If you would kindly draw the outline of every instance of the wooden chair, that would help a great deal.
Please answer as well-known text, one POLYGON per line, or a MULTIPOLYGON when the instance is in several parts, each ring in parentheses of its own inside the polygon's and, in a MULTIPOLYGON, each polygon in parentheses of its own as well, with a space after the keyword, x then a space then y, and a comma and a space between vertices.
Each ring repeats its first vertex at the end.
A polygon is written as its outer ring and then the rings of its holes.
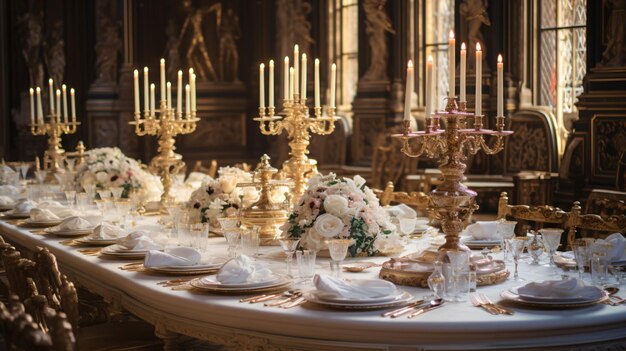
MULTIPOLYGON (((70 324, 67 322, 65 314, 46 307, 45 304, 41 309, 47 320, 48 330, 42 329, 40 325, 34 321, 32 316, 26 312, 25 306, 21 303, 16 295, 12 295, 7 305, 0 302, 0 318, 3 328, 3 334, 6 346, 8 350, 40 351, 71 351, 76 350, 76 341, 70 324)), ((45 296, 37 295, 41 298, 45 300, 45 296)))
POLYGON ((196 172, 203 173, 211 177, 211 178, 215 178, 216 176, 218 165, 216 160, 211 160, 209 167, 204 166, 201 160, 197 160, 192 170, 192 172, 196 172))
POLYGON ((603 217, 609 217, 613 215, 622 215, 626 214, 626 192, 601 189, 593 189, 590 193, 585 202, 584 211, 585 214, 597 214, 603 217))
POLYGON ((596 238, 603 237, 618 232, 624 234, 626 233, 626 215, 612 215, 608 217, 604 217, 596 214, 582 214, 582 209, 579 202, 575 201, 569 215, 569 219, 566 226, 569 228, 567 239, 568 248, 571 248, 573 242, 576 238, 577 231, 581 237, 588 237, 592 236, 596 238))
POLYGON ((616 186, 617 190, 622 192, 626 191, 626 151, 623 151, 620 156, 618 163, 616 175, 616 186))
POLYGON ((428 208, 430 205, 430 197, 422 192, 394 192, 394 184, 390 181, 385 186, 384 190, 372 189, 379 199, 382 206, 387 206, 396 203, 404 204, 411 207, 420 212, 424 215, 428 215, 428 208))
POLYGON ((502 192, 498 204, 498 219, 504 219, 511 218, 517 221, 516 232, 517 235, 524 235, 530 229, 540 229, 547 225, 551 227, 559 227, 565 229, 569 219, 569 214, 559 208, 546 205, 537 206, 519 205, 510 205, 508 202, 508 196, 506 192, 502 192))

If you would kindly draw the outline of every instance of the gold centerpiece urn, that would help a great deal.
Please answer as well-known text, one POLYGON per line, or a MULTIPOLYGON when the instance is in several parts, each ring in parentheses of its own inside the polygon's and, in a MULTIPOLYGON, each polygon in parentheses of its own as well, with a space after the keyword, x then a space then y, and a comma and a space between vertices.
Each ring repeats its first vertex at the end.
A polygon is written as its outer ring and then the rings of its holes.
POLYGON ((248 207, 241 210, 239 215, 241 223, 246 226, 255 226, 259 227, 259 232, 261 245, 276 245, 276 239, 280 233, 279 227, 286 222, 289 205, 289 197, 287 192, 285 202, 275 202, 272 195, 274 190, 280 187, 292 187, 292 182, 275 180, 273 179, 279 171, 270 165, 270 158, 266 155, 262 155, 260 163, 254 173, 252 182, 248 183, 240 183, 236 185, 239 187, 255 187, 259 192, 259 196, 258 200, 248 207))
POLYGON ((269 101, 267 109, 265 105, 264 63, 260 65, 260 97, 259 116, 253 119, 259 123, 260 130, 263 135, 279 135, 285 130, 287 134, 290 151, 290 159, 284 162, 281 172, 283 176, 293 180, 294 185, 291 198, 293 202, 297 202, 305 190, 308 179, 317 173, 317 161, 307 158, 310 134, 327 135, 334 131, 334 123, 338 118, 334 116, 335 110, 335 98, 336 66, 332 63, 331 70, 329 104, 326 108, 326 113, 324 117, 320 99, 319 59, 315 59, 314 68, 315 81, 314 102, 314 116, 310 116, 307 101, 307 57, 304 53, 300 56, 298 45, 294 46, 294 67, 289 67, 289 57, 285 57, 283 68, 283 108, 279 116, 276 115, 274 103, 274 60, 269 61, 269 101))
POLYGON ((74 134, 81 123, 76 121, 75 97, 75 91, 72 87, 70 90, 71 104, 71 119, 68 113, 67 87, 64 83, 60 89, 56 89, 56 94, 53 80, 49 78, 49 111, 47 121, 44 121, 44 117, 41 94, 41 87, 29 88, 30 102, 30 111, 31 133, 34 135, 48 135, 48 147, 44 154, 44 170, 48 171, 47 180, 54 180, 53 173, 63 172, 62 165, 62 161, 65 155, 65 151, 62 147, 61 142, 61 138, 63 134, 74 134))
POLYGON ((160 201, 160 209, 161 213, 167 213, 166 205, 175 201, 171 191, 173 180, 173 175, 183 171, 185 164, 182 160, 182 155, 175 153, 175 136, 189 134, 195 131, 199 119, 196 115, 196 79, 193 69, 189 69, 189 84, 185 85, 185 109, 183 113, 183 98, 182 71, 178 71, 178 82, 176 108, 172 106, 172 86, 170 82, 165 83, 165 60, 161 58, 160 67, 160 102, 158 110, 155 109, 155 84, 149 84, 149 69, 144 66, 144 107, 143 114, 140 110, 139 81, 139 70, 134 70, 134 103, 135 107, 134 120, 128 123, 135 126, 135 133, 139 136, 152 135, 158 137, 158 155, 153 158, 150 163, 150 170, 159 176, 164 188, 160 201))

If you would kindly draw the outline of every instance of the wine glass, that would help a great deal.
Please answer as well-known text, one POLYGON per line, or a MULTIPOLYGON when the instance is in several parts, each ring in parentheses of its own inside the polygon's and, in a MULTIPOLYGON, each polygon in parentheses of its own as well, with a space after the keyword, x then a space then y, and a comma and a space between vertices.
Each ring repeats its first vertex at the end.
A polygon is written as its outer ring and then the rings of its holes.
POLYGON ((527 243, 528 239, 527 237, 515 237, 510 240, 510 245, 515 265, 515 269, 514 274, 513 281, 525 281, 525 279, 521 278, 518 273, 518 268, 519 260, 527 243))
POLYGON ((36 170, 35 173, 36 179, 37 179, 40 186, 42 186, 44 182, 47 175, 47 171, 43 170, 36 170))
POLYGON ((508 259, 508 253, 507 240, 513 238, 515 235, 515 228, 518 222, 514 221, 509 221, 504 219, 502 219, 497 221, 496 228, 496 232, 501 241, 501 244, 503 252, 503 260, 506 262, 508 259))
POLYGON ((330 239, 328 242, 328 246, 330 254, 332 260, 331 265, 331 269, 335 277, 341 278, 341 271, 343 262, 346 257, 348 248, 353 244, 353 240, 349 239, 330 239))
POLYGON ((588 245, 588 241, 581 239, 576 239, 572 245, 572 247, 574 254, 577 267, 579 274, 579 279, 583 280, 583 275, 586 266, 589 266, 590 256, 590 245, 588 245))
POLYGON ((23 163, 19 165, 19 170, 24 182, 25 184, 28 172, 30 168, 30 165, 27 163, 23 163))
POLYGON ((111 191, 107 189, 108 190, 97 190, 97 194, 98 194, 101 200, 107 201, 111 199, 111 191))
POLYGON ((77 207, 80 212, 84 214, 88 207, 90 203, 90 199, 88 194, 83 192, 84 193, 77 193, 76 196, 76 201, 77 207))
MULTIPOLYGON (((462 287, 460 283, 462 273, 469 270, 469 261, 470 253, 463 251, 448 251, 447 256, 450 262, 451 276, 451 284, 450 285, 452 292, 448 294, 451 301, 463 301, 464 297, 461 291, 462 287)), ((469 283, 468 286, 469 289, 469 283)))
POLYGON ((282 248, 286 255, 286 260, 288 276, 292 276, 292 263, 294 254, 300 241, 300 238, 288 237, 278 239, 278 240, 282 248))
POLYGON ((115 188, 111 188, 110 191, 113 197, 116 201, 122 198, 123 192, 124 192, 124 188, 122 187, 113 187, 115 188))
POLYGON ((76 191, 74 190, 66 190, 65 193, 66 199, 69 207, 72 208, 74 207, 74 203, 76 198, 76 191))
POLYGON ((242 254, 255 258, 258 254, 260 243, 259 227, 255 226, 251 228, 246 228, 242 230, 241 235, 241 246, 242 254))
POLYGON ((122 228, 126 228, 126 224, 128 215, 130 213, 131 205, 130 201, 128 200, 118 200, 114 202, 116 210, 120 220, 120 225, 122 228))
POLYGON ((556 228, 543 228, 539 230, 542 236, 545 248, 548 250, 550 257, 549 263, 544 266, 553 268, 556 267, 554 260, 554 255, 560 244, 561 238, 564 229, 556 228))
POLYGON ((96 190, 96 185, 94 184, 90 184, 83 186, 83 187, 85 191, 88 195, 89 197, 89 201, 91 201, 95 198, 96 190))

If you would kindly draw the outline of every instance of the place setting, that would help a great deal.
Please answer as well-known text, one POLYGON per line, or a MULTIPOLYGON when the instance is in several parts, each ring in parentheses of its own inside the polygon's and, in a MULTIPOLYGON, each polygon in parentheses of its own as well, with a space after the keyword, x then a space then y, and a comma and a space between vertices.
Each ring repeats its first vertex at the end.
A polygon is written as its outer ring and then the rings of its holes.
POLYGON ((220 267, 224 264, 226 258, 222 257, 203 257, 202 253, 194 248, 182 247, 165 248, 164 251, 152 250, 148 251, 143 262, 139 262, 131 263, 121 266, 120 269, 129 271, 144 272, 162 275, 173 275, 180 276, 191 275, 212 274, 217 272, 220 267))
POLYGON ((77 216, 73 216, 67 218, 63 220, 57 225, 44 229, 45 233, 61 237, 71 237, 69 238, 82 237, 91 234, 95 228, 94 224, 90 221, 82 217, 77 216))
POLYGON ((143 259, 150 250, 162 250, 162 246, 158 244, 150 237, 146 231, 138 230, 131 233, 126 236, 116 240, 116 243, 102 248, 91 248, 78 250, 80 252, 89 255, 95 255, 105 259, 117 259, 136 260, 143 259))
POLYGON ((531 282, 525 285, 504 290, 500 295, 503 300, 509 302, 519 305, 545 309, 576 308, 590 306, 607 301, 609 297, 607 292, 596 286, 585 284, 582 280, 574 278, 557 280, 548 280, 540 282, 531 282))
POLYGON ((96 226, 90 234, 86 236, 82 236, 73 240, 72 242, 77 245, 86 246, 107 246, 115 244, 120 238, 127 236, 126 230, 118 226, 105 222, 104 222, 97 226, 96 226))

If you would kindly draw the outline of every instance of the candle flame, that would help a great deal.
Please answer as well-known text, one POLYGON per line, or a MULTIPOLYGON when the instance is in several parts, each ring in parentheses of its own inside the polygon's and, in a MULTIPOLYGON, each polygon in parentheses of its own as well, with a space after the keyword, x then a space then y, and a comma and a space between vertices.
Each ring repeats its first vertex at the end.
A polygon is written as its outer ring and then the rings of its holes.
POLYGON ((59 96, 61 95, 61 92, 58 88, 56 91, 56 95, 59 96))
POLYGON ((263 63, 260 64, 260 69, 264 69, 265 68, 265 64, 263 63))
POLYGON ((30 95, 33 95, 34 94, 34 90, 35 89, 31 88, 29 90, 30 95))
POLYGON ((498 63, 502 63, 503 61, 502 55, 500 53, 498 56, 497 62, 498 60, 498 63))
POLYGON ((155 89, 155 84, 153 83, 150 84, 150 89, 153 90, 155 89))
POLYGON ((290 57, 286 56, 284 58, 284 63, 287 65, 289 62, 289 58, 290 57))
POLYGON ((331 67, 333 69, 331 70, 336 70, 336 65, 334 62, 331 67))
POLYGON ((194 69, 192 68, 189 69, 189 74, 192 75, 194 74, 194 69))
POLYGON ((144 67, 144 73, 148 73, 148 67, 144 67))
POLYGON ((449 39, 453 39, 455 38, 454 31, 451 29, 449 33, 449 39))
POLYGON ((274 60, 270 60, 269 62, 269 66, 272 67, 274 67, 274 60))
POLYGON ((315 59, 315 64, 318 65, 319 65, 319 61, 320 62, 318 58, 315 59))
POLYGON ((463 42, 461 45, 461 50, 466 50, 466 44, 463 42))
POLYGON ((51 77, 48 82, 49 82, 49 85, 52 85, 53 84, 53 80, 51 77))
POLYGON ((182 70, 179 70, 178 72, 178 76, 181 77, 182 77, 183 73, 182 70))
POLYGON ((432 65, 433 63, 433 59, 432 55, 429 55, 427 59, 427 64, 428 64, 432 65))
POLYGON ((298 44, 295 44, 294 47, 294 52, 299 52, 299 48, 298 44))
POLYGON ((188 84, 186 84, 185 87, 186 92, 189 92, 190 90, 190 85, 188 84))
POLYGON ((307 56, 306 53, 303 53, 302 56, 302 60, 306 61, 307 60, 307 56))
POLYGON ((407 68, 413 68, 413 64, 412 60, 409 60, 407 64, 407 68))
POLYGON ((290 67, 289 70, 290 74, 293 74, 294 72, 294 67, 290 67))
POLYGON ((70 94, 73 95, 75 94, 75 92, 74 88, 71 88, 70 90, 70 94))
POLYGON ((481 51, 481 46, 479 42, 477 42, 476 45, 476 51, 481 51))
POLYGON ((62 91, 64 91, 65 92, 67 87, 66 86, 64 83, 62 86, 62 91))
POLYGON ((171 82, 167 81, 169 82, 166 83, 167 87, 171 87, 171 82))
POLYGON ((41 90, 40 87, 36 87, 36 92, 39 94, 41 90))
POLYGON ((139 73, 138 74, 138 70, 136 68, 134 71, 134 77, 137 78, 139 73))
POLYGON ((160 63, 164 65, 165 64, 165 60, 166 59, 162 58, 160 59, 160 63))

